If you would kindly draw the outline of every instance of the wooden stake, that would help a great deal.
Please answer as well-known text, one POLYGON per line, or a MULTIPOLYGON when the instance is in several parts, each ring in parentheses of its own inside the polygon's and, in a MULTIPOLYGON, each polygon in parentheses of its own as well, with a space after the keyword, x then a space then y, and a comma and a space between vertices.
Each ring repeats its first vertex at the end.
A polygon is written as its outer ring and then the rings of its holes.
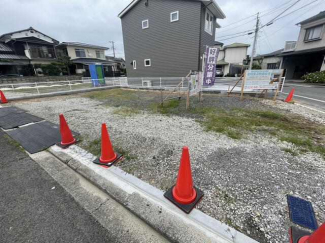
POLYGON ((245 85, 247 72, 245 71, 244 75, 244 79, 242 80, 241 95, 240 100, 243 100, 244 92, 244 87, 245 85))
POLYGON ((281 81, 282 83, 282 79, 284 71, 285 70, 282 70, 281 75, 279 77, 279 84, 274 97, 273 100, 275 103, 277 98, 279 92, 280 86, 281 81))
POLYGON ((187 95, 186 106, 186 110, 188 110, 190 106, 190 90, 188 90, 187 95))

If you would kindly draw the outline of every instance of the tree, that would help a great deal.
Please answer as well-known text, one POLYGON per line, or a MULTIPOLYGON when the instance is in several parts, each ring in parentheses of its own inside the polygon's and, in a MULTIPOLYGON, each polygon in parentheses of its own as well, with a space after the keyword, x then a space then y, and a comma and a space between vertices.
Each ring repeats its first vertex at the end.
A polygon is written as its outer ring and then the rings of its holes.
POLYGON ((57 63, 63 67, 61 68, 66 70, 68 75, 70 76, 70 67, 73 63, 71 62, 71 58, 68 56, 61 56, 60 58, 59 56, 57 63))

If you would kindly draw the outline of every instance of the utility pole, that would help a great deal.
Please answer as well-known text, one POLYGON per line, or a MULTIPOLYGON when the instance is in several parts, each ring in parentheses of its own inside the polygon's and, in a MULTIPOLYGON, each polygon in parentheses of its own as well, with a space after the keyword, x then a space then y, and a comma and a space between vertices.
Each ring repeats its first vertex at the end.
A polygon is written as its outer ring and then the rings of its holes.
POLYGON ((112 42, 112 48, 114 57, 115 59, 115 50, 114 41, 110 41, 111 44, 112 42))
POLYGON ((250 70, 252 69, 253 61, 254 56, 256 51, 256 47, 258 35, 259 29, 259 12, 257 15, 256 29, 255 30, 254 42, 253 44, 251 57, 249 69, 250 70))

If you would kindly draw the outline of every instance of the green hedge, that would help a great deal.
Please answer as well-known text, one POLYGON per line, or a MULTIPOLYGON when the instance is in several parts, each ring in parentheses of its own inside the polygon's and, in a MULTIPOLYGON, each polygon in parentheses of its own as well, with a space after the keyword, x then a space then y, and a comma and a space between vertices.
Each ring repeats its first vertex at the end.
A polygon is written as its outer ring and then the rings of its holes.
POLYGON ((310 73, 303 76, 302 79, 306 80, 305 81, 305 82, 310 83, 325 83, 325 71, 319 71, 321 72, 310 73))

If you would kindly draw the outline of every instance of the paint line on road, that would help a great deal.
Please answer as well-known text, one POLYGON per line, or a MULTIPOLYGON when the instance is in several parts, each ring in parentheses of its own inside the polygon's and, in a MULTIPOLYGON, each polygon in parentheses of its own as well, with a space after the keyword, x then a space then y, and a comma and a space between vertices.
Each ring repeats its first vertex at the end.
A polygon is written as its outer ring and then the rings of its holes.
MULTIPOLYGON (((325 103, 325 101, 324 100, 320 100, 308 97, 304 96, 296 95, 295 93, 294 97, 297 97, 311 100, 319 102, 325 103)), ((284 92, 282 93, 287 95, 290 93, 286 93, 284 92)))
POLYGON ((294 86, 303 87, 312 88, 317 86, 312 86, 304 85, 294 84, 289 83, 285 84, 285 87, 288 86, 294 86))
POLYGON ((314 111, 318 111, 317 112, 325 114, 325 112, 314 108, 311 108, 311 107, 299 104, 295 104, 301 107, 309 109, 314 111))

